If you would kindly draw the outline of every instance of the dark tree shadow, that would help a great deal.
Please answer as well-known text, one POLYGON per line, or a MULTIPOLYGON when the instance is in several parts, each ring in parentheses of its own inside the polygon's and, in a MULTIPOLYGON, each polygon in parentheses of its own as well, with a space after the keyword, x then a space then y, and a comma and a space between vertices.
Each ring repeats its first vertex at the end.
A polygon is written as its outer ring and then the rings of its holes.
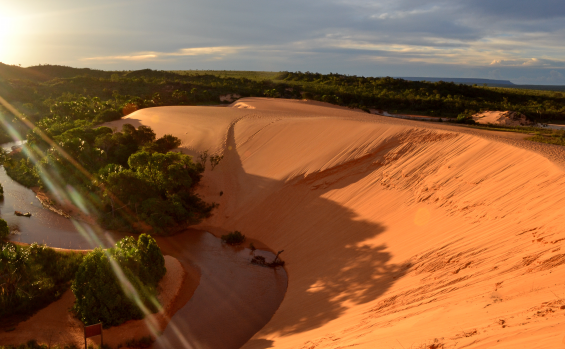
POLYGON ((264 349, 273 348, 274 346, 274 341, 270 340, 262 339, 253 339, 248 342, 247 343, 248 346, 259 349, 264 349))
MULTIPOLYGON (((227 167, 231 172, 223 177, 233 179, 232 187, 242 190, 268 189, 265 195, 253 195, 253 201, 246 201, 243 191, 237 207, 245 212, 237 212, 241 218, 235 220, 235 226, 246 232, 255 230, 255 235, 275 250, 286 250, 281 257, 287 262, 288 282, 289 286, 283 302, 270 323, 259 332, 259 337, 275 334, 286 336, 315 329, 341 316, 350 307, 375 300, 389 289, 396 279, 404 275, 405 269, 402 265, 390 263, 391 255, 384 244, 376 245, 367 242, 387 230, 383 224, 362 219, 352 210, 326 198, 329 192, 349 186, 353 186, 367 175, 387 150, 345 165, 331 169, 300 179, 285 183, 245 173, 237 150, 233 126, 229 129, 224 161, 229 162, 227 167), (292 240, 285 236, 292 230, 292 240), (255 221, 249 223, 249 217, 254 217, 255 221)), ((257 339, 246 344, 246 348, 263 348, 257 339)))

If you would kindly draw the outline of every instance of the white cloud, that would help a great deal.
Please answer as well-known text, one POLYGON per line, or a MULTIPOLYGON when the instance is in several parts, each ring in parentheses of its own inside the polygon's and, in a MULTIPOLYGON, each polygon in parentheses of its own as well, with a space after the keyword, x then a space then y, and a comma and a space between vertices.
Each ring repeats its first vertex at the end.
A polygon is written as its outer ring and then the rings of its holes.
POLYGON ((88 61, 117 61, 115 60, 122 61, 131 61, 152 60, 158 57, 154 54, 135 54, 133 55, 111 56, 92 57, 84 58, 81 60, 88 61))
POLYGON ((83 61, 154 61, 163 59, 169 57, 194 56, 215 56, 211 58, 218 60, 223 58, 223 56, 236 53, 246 47, 219 46, 217 47, 209 47, 187 48, 181 49, 175 52, 146 52, 136 53, 128 55, 108 56, 92 57, 82 58, 83 61))
POLYGON ((493 60, 490 64, 492 66, 517 67, 538 67, 542 68, 563 67, 565 66, 565 61, 537 58, 527 58, 522 59, 497 59, 493 60))

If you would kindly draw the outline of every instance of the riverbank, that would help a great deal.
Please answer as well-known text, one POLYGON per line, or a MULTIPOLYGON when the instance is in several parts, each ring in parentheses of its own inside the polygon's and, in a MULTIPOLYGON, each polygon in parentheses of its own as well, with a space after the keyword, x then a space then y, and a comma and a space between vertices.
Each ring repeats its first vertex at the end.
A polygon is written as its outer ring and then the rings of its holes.
POLYGON ((35 193, 38 200, 40 201, 44 208, 49 209, 49 210, 66 218, 71 218, 71 214, 66 212, 61 208, 59 208, 55 207, 56 204, 53 198, 50 197, 46 192, 42 190, 38 187, 31 187, 30 189, 35 193))
MULTIPOLYGON (((158 288, 159 292, 158 299, 163 308, 160 312, 146 316, 144 320, 131 320, 119 326, 104 330, 104 343, 114 348, 134 338, 138 339, 149 336, 155 339, 158 334, 165 330, 175 312, 184 306, 188 300, 187 295, 192 296, 200 281, 200 273, 195 267, 181 263, 175 258, 166 254, 165 259, 166 274, 160 282, 158 288)), ((64 345, 74 344, 81 348, 84 343, 83 324, 71 314, 70 309, 75 301, 74 295, 70 289, 64 293, 60 299, 52 303, 25 321, 17 325, 14 330, 0 333, 0 342, 4 345, 18 345, 34 339, 40 344, 65 346, 64 345)), ((89 345, 100 345, 99 338, 95 337, 87 341, 89 345)))

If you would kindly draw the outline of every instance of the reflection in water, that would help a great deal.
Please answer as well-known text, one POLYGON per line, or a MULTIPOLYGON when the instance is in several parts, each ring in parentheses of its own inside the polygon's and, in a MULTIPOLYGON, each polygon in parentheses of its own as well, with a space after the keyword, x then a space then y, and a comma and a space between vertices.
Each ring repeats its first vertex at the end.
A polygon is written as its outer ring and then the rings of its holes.
MULTIPOLYGON (((221 349, 239 348, 268 322, 282 301, 287 287, 287 275, 283 268, 271 269, 250 264, 251 254, 248 248, 236 248, 222 244, 221 240, 208 233, 196 230, 189 230, 171 237, 158 237, 157 240, 164 253, 176 258, 184 265, 194 264, 201 272, 200 284, 187 304, 174 315, 169 325, 153 347, 160 348, 176 348, 221 349)), ((53 247, 77 249, 89 249, 99 246, 110 246, 126 234, 103 231, 96 227, 64 217, 44 208, 31 190, 13 181, 2 166, 0 170, 0 182, 4 188, 4 200, 0 202, 0 217, 6 220, 12 231, 16 229, 20 232, 11 236, 10 240, 28 243, 38 242, 53 247), (15 210, 33 213, 31 218, 14 215, 15 210)), ((270 252, 256 251, 257 254, 272 260, 275 256, 270 252)), ((1 145, 9 149, 14 143, 1 145)))

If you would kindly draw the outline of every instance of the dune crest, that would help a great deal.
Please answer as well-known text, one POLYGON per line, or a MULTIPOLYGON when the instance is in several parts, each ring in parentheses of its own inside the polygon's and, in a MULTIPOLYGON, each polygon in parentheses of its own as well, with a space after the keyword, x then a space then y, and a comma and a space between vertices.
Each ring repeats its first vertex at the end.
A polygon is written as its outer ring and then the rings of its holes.
POLYGON ((189 134, 203 144, 215 144, 225 157, 213 171, 206 170, 200 192, 204 199, 221 204, 213 216, 200 225, 212 232, 236 229, 276 250, 285 250, 281 257, 287 262, 289 285, 284 301, 269 323, 246 344, 243 348, 333 348, 351 346, 363 348, 440 347, 497 348, 552 348, 562 346, 561 320, 565 312, 564 276, 565 253, 562 249, 565 238, 560 222, 565 214, 565 175, 560 164, 547 159, 564 158, 561 148, 534 145, 502 134, 481 133, 448 126, 393 119, 299 101, 248 98, 237 101, 255 107, 252 111, 220 107, 202 123, 193 108, 185 108, 186 129, 178 129, 181 109, 170 115, 167 108, 160 108, 160 123, 152 123, 143 110, 131 114, 158 133, 189 134), (224 137, 211 140, 199 130, 210 128, 224 137))

